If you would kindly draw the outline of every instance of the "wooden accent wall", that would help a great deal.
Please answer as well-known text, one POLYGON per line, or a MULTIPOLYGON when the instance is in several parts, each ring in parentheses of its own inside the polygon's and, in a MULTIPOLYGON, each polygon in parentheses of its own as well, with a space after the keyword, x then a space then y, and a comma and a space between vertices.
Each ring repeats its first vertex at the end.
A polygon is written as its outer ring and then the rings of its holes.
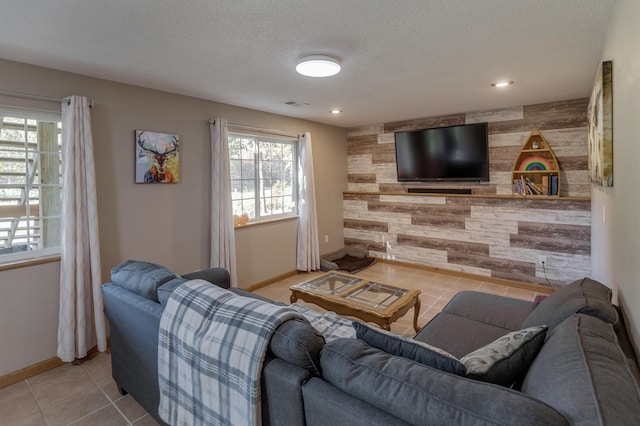
POLYGON ((371 255, 450 270, 556 287, 590 274, 590 188, 587 169, 587 99, 574 100, 491 111, 412 120, 351 129, 348 133, 348 190, 344 195, 344 221, 345 247, 366 249, 371 255), (485 121, 489 124, 490 183, 486 184, 444 183, 404 184, 397 181, 395 158, 394 132, 485 121), (520 148, 534 127, 539 128, 555 152, 561 169, 561 197, 557 199, 534 199, 511 196, 511 168, 520 148), (474 196, 406 194, 408 187, 472 188, 474 196), (538 263, 540 255, 547 258, 545 270, 538 263))

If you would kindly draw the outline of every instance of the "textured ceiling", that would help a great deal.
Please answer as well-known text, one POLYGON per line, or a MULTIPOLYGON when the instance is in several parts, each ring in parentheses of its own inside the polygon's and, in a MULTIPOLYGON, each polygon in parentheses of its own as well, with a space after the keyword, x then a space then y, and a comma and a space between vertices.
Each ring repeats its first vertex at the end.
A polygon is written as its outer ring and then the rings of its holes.
POLYGON ((2 2, 0 9, 0 57, 7 59, 221 102, 346 127, 576 98, 589 96, 615 0, 212 0, 23 0, 2 2), (294 70, 297 59, 308 54, 328 54, 340 59, 344 70, 337 76, 321 79, 299 76, 294 70), (514 80, 517 84, 501 90, 490 87, 491 82, 504 79, 514 80), (339 117, 328 113, 334 107, 345 111, 339 117), (287 100, 309 105, 288 106, 287 100))

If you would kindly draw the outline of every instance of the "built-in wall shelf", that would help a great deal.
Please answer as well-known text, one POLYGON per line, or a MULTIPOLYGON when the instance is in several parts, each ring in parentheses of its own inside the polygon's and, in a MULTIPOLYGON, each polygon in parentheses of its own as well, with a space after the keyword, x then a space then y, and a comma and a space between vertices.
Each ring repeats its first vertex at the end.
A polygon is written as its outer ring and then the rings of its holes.
POLYGON ((517 196, 548 197, 559 197, 560 193, 560 169, 555 155, 544 135, 535 127, 525 142, 515 160, 512 170, 513 194, 517 196))

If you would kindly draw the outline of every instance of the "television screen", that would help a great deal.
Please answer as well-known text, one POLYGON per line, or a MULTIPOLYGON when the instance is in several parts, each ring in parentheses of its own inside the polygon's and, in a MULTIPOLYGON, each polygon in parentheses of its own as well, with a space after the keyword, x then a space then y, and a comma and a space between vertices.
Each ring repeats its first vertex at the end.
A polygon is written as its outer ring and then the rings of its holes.
POLYGON ((402 132, 395 132, 395 144, 398 181, 453 181, 457 180, 476 181, 489 181, 488 142, 488 128, 487 123, 472 124, 402 132))

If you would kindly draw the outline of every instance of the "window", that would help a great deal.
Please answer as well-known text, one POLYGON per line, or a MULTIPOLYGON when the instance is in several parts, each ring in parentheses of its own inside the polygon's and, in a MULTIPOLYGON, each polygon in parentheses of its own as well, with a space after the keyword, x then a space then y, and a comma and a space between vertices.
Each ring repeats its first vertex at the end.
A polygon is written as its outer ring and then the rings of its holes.
POLYGON ((229 142, 230 171, 231 177, 233 214, 235 219, 247 215, 249 221, 253 222, 291 216, 296 215, 297 193, 296 175, 297 155, 296 149, 297 141, 267 137, 230 133, 228 138, 229 142))
POLYGON ((0 263, 10 262, 43 255, 59 253, 61 234, 61 119, 60 114, 34 112, 26 110, 14 110, 0 109, 0 263))

